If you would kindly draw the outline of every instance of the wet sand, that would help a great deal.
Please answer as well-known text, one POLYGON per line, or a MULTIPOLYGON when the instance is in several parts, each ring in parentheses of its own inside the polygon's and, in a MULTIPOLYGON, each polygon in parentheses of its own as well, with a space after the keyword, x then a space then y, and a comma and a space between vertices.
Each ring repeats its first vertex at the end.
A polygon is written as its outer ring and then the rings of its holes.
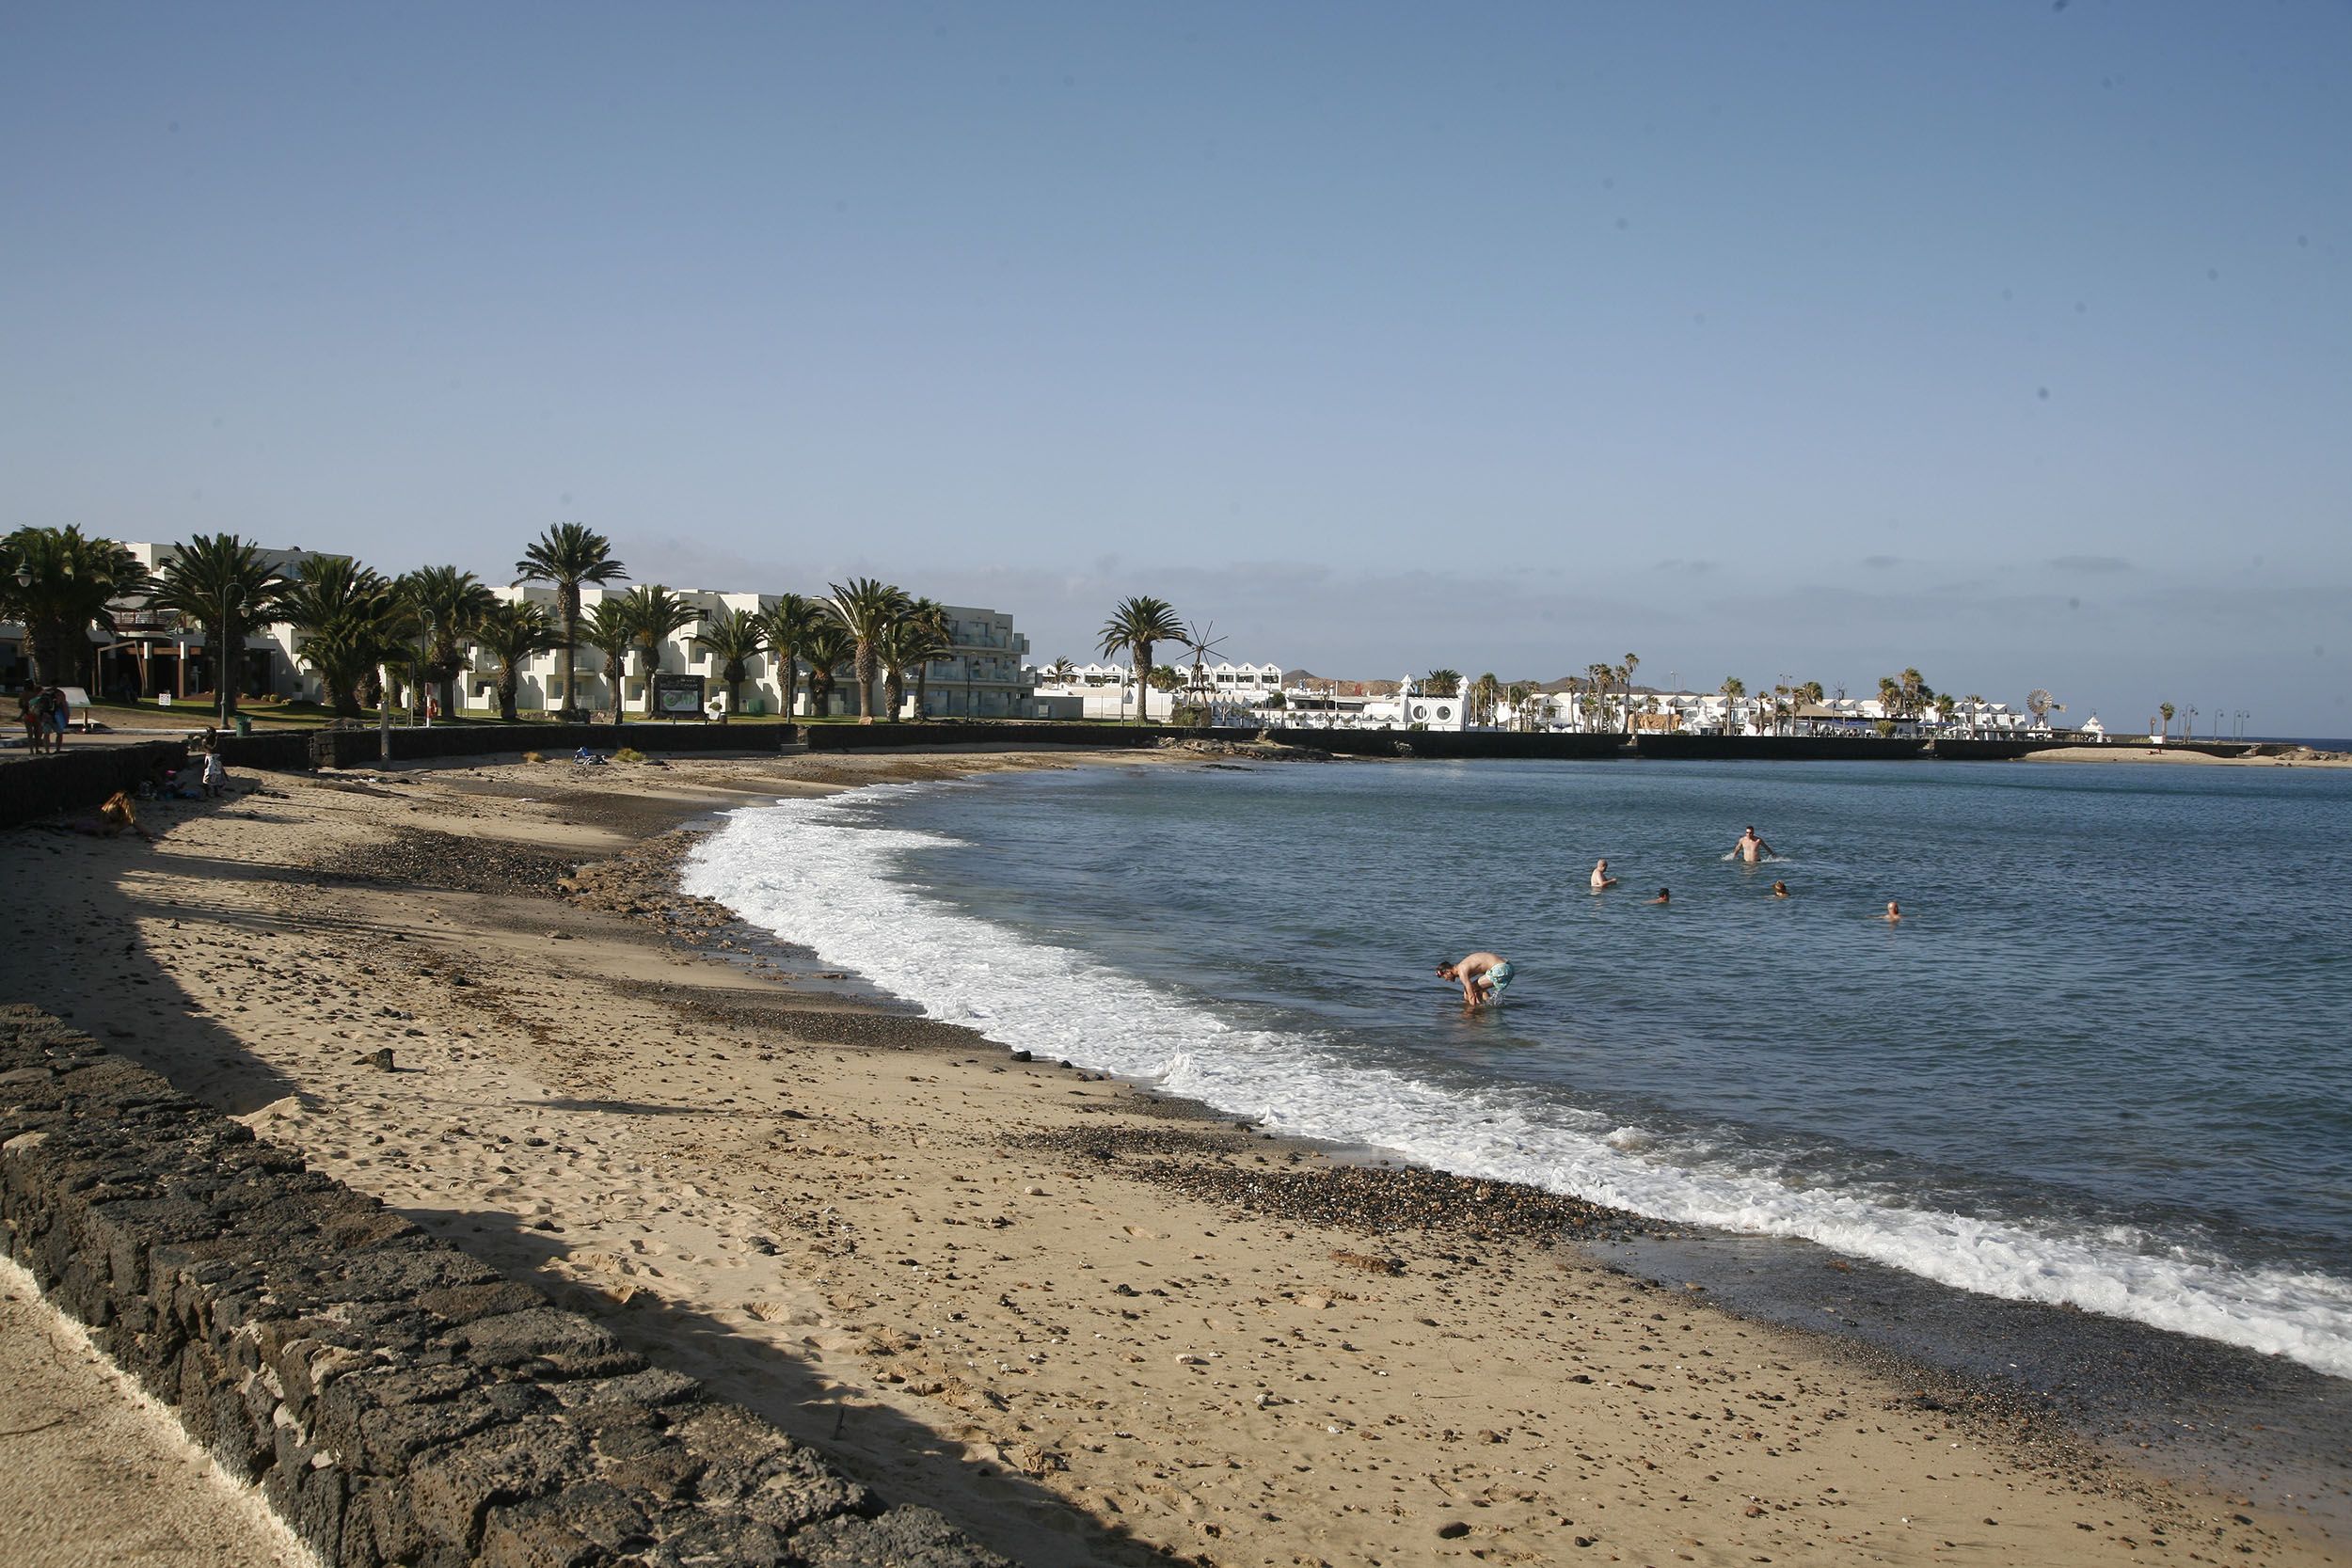
POLYGON ((2143 743, 2058 747, 2026 753, 2017 760, 2033 763, 2102 763, 2261 768, 2352 768, 2352 758, 2339 753, 2302 750, 2281 755, 2221 756, 2180 747, 2156 746, 2143 743))
POLYGON ((1164 765, 1127 753, 678 761, 670 767, 450 766, 308 779, 263 775, 255 793, 150 814, 158 845, 10 833, 24 940, 0 958, 0 995, 40 1003, 485 1259, 534 1279, 640 1347, 818 1443, 894 1498, 929 1502, 1024 1562, 1931 1561, 2327 1560, 2324 1528, 2154 1476, 2086 1443, 1994 1384, 1932 1378, 1900 1358, 1730 1315, 1703 1290, 1662 1288, 1613 1270, 1575 1239, 1637 1235, 1629 1216, 1523 1190, 1343 1162, 914 1016, 670 890, 669 871, 698 817, 787 793, 1015 766, 1164 765))

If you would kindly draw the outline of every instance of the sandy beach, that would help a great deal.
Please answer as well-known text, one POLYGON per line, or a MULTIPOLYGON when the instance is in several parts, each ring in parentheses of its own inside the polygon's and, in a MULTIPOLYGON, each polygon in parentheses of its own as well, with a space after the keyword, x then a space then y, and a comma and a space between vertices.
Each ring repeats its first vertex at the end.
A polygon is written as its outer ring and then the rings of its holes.
POLYGON ((584 770, 558 762, 246 778, 231 800, 152 808, 153 846, 25 830, 10 835, 22 939, 0 956, 0 995, 42 1005, 482 1258, 542 1285, 657 1360, 708 1380, 898 1500, 927 1502, 1020 1561, 1269 1565, 1402 1562, 2325 1562, 2341 1548, 2315 1526, 2153 1477, 2003 1400, 1608 1270, 1562 1237, 1612 1234, 1626 1219, 1565 1198, 1330 1159, 1087 1072, 1015 1059, 973 1033, 914 1017, 670 891, 695 820, 784 795, 1006 768, 1181 764, 1071 752, 694 761, 584 770))

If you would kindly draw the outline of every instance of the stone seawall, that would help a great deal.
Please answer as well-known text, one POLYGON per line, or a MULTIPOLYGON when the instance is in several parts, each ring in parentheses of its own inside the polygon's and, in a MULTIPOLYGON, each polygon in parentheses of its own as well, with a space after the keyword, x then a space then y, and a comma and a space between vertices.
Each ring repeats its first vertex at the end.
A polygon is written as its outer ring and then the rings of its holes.
POLYGON ((8 827, 61 813, 92 811, 119 789, 135 793, 140 783, 165 768, 177 769, 185 766, 187 747, 176 740, 115 746, 72 745, 63 753, 10 760, 0 768, 0 827, 8 827))
POLYGON ((260 1485, 273 1507, 331 1568, 561 1568, 892 1564, 914 1568, 1008 1568, 927 1509, 889 1507, 771 1424, 626 1350, 606 1331, 422 1230, 36 1009, 0 1006, 0 1243, 234 1475, 260 1485))

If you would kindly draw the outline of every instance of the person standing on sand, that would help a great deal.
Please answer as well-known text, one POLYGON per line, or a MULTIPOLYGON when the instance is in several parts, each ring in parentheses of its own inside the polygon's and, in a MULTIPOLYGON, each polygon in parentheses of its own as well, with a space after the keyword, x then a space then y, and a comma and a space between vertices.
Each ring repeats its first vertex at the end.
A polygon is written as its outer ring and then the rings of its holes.
POLYGON ((1491 952, 1479 951, 1469 954, 1458 961, 1439 964, 1436 972, 1438 977, 1460 983, 1466 1006, 1473 1008, 1498 1001, 1512 980, 1514 973, 1512 964, 1491 952))
POLYGON ((1590 883, 1592 890, 1597 892, 1618 885, 1618 879, 1609 875, 1608 868, 1610 863, 1604 858, 1598 860, 1591 875, 1590 883))
POLYGON ((1758 836, 1755 826, 1749 825, 1742 837, 1736 843, 1734 853, 1744 863, 1753 864, 1766 859, 1778 858, 1775 852, 1758 836))

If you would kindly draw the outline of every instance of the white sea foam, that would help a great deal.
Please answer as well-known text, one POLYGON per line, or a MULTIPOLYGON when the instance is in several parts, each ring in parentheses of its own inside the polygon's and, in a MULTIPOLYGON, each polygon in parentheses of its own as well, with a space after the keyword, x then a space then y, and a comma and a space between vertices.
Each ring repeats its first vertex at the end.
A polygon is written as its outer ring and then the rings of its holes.
POLYGON ((947 1021, 976 1027, 998 1042, 1154 1085, 1281 1132, 1390 1150, 1414 1163, 1466 1175, 1524 1182, 1671 1222, 1803 1239, 1955 1287, 2010 1299, 2058 1303, 2289 1357, 2328 1373, 2352 1378, 2352 1281, 2321 1274, 2237 1268, 2128 1231, 2069 1234, 1912 1206, 1851 1189, 1785 1182, 1765 1174, 1717 1167, 1637 1128, 1620 1128, 1502 1085, 1470 1094, 1355 1061, 1311 1037, 1235 1027, 1197 1000, 1120 974, 1080 952, 1025 937, 929 898, 885 875, 903 851, 951 841, 898 829, 842 826, 862 816, 860 797, 923 786, 888 785, 849 796, 739 811, 689 857, 683 885, 947 1021))

